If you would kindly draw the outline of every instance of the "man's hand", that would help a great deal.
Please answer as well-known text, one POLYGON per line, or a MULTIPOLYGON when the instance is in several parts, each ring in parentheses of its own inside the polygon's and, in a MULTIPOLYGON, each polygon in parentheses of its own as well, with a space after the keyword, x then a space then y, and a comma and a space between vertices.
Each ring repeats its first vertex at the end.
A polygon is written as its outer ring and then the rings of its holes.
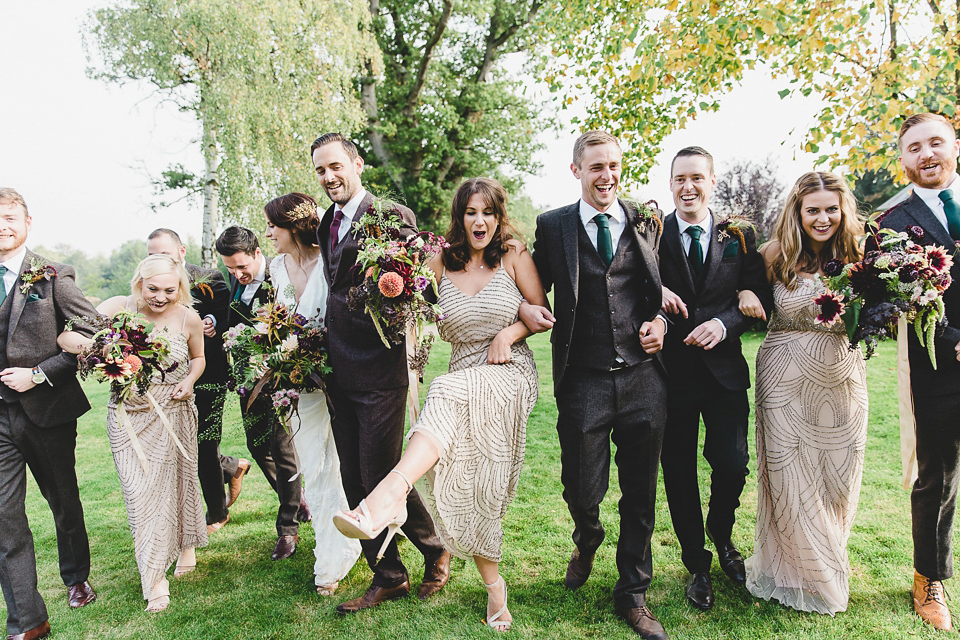
POLYGON ((13 367, 0 370, 0 381, 10 388, 18 392, 25 392, 36 386, 33 380, 33 373, 30 368, 16 367, 13 367))
POLYGON ((723 336, 723 327, 719 321, 715 319, 711 319, 697 326, 684 340, 685 344, 701 347, 706 350, 710 350, 720 342, 723 336))
POLYGON ((960 342, 957 342, 959 343, 955 346, 956 356, 957 360, 960 361, 960 342))
POLYGON ((681 314, 685 319, 688 318, 688 313, 687 308, 680 296, 665 286, 662 286, 662 310, 668 313, 675 314, 681 314))
POLYGON ((663 346, 663 337, 666 329, 665 320, 659 316, 650 321, 644 322, 639 329, 639 336, 641 340, 641 346, 647 354, 654 354, 660 351, 663 346))
POLYGON ((546 307, 531 304, 524 300, 521 304, 518 312, 520 319, 532 333, 539 333, 552 329, 556 320, 553 314, 546 307))
POLYGON ((202 319, 203 332, 204 336, 212 338, 216 336, 216 331, 214 323, 209 315, 202 319))

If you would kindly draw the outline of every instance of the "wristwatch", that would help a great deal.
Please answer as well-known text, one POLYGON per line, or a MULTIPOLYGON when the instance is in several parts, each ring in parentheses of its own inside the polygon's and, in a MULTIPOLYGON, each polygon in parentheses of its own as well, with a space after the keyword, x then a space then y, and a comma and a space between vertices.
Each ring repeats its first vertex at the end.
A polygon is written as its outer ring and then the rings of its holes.
POLYGON ((38 366, 32 369, 32 382, 36 385, 43 384, 46 380, 46 376, 38 366))

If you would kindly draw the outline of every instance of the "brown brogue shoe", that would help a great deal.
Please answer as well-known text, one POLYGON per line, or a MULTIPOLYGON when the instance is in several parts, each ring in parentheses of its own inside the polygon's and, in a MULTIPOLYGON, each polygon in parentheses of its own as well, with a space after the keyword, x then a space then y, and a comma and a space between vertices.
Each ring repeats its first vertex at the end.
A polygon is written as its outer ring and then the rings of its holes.
POLYGON ((279 536, 274 550, 271 555, 272 560, 276 561, 288 558, 294 554, 296 550, 296 545, 300 538, 296 535, 282 535, 279 536))
POLYGON ((386 601, 397 599, 407 596, 409 592, 409 580, 404 580, 401 584, 388 588, 371 585, 363 596, 340 604, 336 608, 337 613, 344 615, 357 612, 366 609, 374 607, 386 601))
POLYGON ((7 640, 35 640, 47 637, 51 630, 49 621, 44 621, 42 624, 27 631, 19 634, 7 635, 7 640))
POLYGON ((240 494, 242 489, 243 476, 249 471, 251 464, 249 460, 243 459, 239 459, 237 470, 229 482, 229 487, 225 505, 228 508, 236 501, 240 494))
POLYGON ((595 554, 586 555, 580 553, 579 549, 575 549, 570 558, 566 572, 564 583, 566 588, 571 590, 575 590, 582 586, 587 580, 591 572, 595 554))
POLYGON ((424 600, 437 593, 442 589, 449 579, 450 571, 451 553, 445 550, 442 554, 432 561, 426 560, 423 580, 419 586, 417 596, 420 600, 424 600))
POLYGON ((922 575, 915 570, 912 592, 914 609, 923 621, 931 625, 936 629, 948 631, 952 630, 952 624, 950 612, 945 602, 945 594, 942 582, 938 580, 932 580, 922 575))
POLYGON ((92 587, 87 580, 84 582, 69 586, 68 589, 68 603, 70 607, 74 609, 83 607, 95 601, 97 596, 92 587))
POLYGON ((616 607, 616 613, 625 620, 630 628, 642 638, 646 640, 669 640, 664 628, 651 611, 644 605, 638 607, 626 608, 616 607))

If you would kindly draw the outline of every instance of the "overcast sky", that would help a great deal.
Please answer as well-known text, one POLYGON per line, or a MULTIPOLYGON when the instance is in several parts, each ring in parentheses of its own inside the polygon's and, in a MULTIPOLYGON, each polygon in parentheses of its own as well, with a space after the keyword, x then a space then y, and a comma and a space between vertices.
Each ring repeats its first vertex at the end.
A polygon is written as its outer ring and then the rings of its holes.
MULTIPOLYGON (((24 195, 33 218, 29 245, 69 244, 90 253, 107 253, 129 239, 142 238, 159 225, 173 228, 186 237, 201 237, 200 205, 179 203, 154 214, 149 205, 156 201, 149 179, 176 162, 198 170, 203 166, 195 142, 199 129, 194 119, 152 99, 147 85, 112 86, 87 78, 79 27, 90 9, 105 4, 104 0, 1 0, 0 22, 4 27, 0 72, 4 88, 0 106, 0 186, 14 187, 24 195)), ((668 211, 673 207, 668 185, 670 159, 679 148, 695 144, 706 148, 716 157, 718 173, 731 159, 776 157, 783 181, 789 184, 812 167, 813 156, 799 153, 800 135, 814 123, 816 100, 793 98, 781 102, 775 91, 781 87, 756 71, 735 91, 724 98, 721 112, 700 116, 692 126, 667 138, 649 185, 634 190, 634 195, 644 200, 654 198, 668 211)), ((536 205, 550 208, 573 202, 579 197, 579 184, 568 171, 574 133, 546 136, 547 148, 541 155, 542 175, 528 178, 526 191, 536 205)))

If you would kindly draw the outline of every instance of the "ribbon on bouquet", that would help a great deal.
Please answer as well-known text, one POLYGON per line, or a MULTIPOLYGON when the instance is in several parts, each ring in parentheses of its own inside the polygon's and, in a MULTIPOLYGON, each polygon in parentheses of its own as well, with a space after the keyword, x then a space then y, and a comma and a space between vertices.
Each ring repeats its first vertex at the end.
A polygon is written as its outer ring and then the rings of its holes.
POLYGON ((918 467, 916 453, 916 427, 914 415, 914 406, 910 375, 910 366, 908 358, 908 336, 909 328, 905 315, 900 315, 898 322, 897 343, 898 399, 900 426, 900 444, 903 479, 902 480, 904 490, 910 490, 918 476, 918 467))
MULTIPOLYGON (((118 420, 125 430, 131 442, 133 448, 141 465, 146 473, 148 470, 148 462, 144 451, 140 443, 129 417, 126 412, 124 406, 122 398, 117 405, 117 416, 118 420)), ((148 390, 145 395, 148 401, 157 414, 166 429, 183 456, 188 460, 192 461, 187 451, 175 432, 168 418, 163 410, 152 394, 148 390)))

